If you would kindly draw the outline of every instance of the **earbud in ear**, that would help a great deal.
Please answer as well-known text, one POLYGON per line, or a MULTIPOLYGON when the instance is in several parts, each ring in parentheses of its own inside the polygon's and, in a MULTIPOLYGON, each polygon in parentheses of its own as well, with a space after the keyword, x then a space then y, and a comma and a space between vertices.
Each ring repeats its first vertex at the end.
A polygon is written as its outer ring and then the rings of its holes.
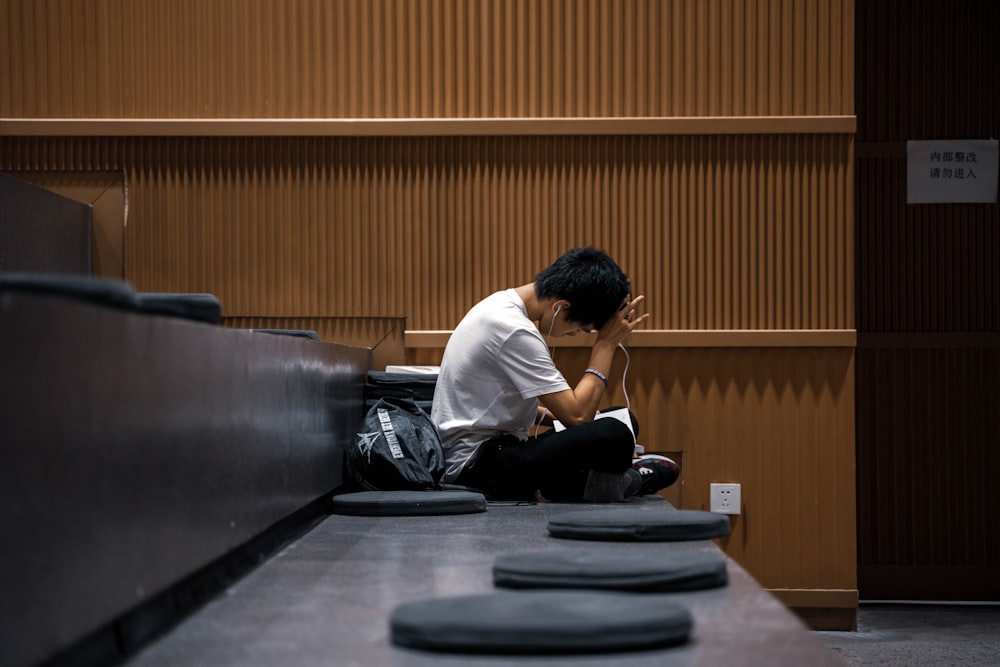
POLYGON ((555 312, 554 317, 558 316, 562 309, 562 307, 561 305, 557 305, 557 309, 555 312))

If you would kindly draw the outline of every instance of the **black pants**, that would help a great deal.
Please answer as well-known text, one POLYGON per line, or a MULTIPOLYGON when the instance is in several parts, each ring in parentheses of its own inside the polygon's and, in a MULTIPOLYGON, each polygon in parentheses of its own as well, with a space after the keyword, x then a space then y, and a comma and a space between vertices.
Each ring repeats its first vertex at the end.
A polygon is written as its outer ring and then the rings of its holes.
MULTIPOLYGON (((631 431, 617 419, 608 418, 596 420, 557 432, 551 430, 521 442, 511 434, 498 436, 484 443, 456 480, 457 484, 479 489, 491 500, 533 500, 538 492, 547 499, 559 501, 581 501, 590 470, 607 473, 624 472, 631 466, 635 442, 631 431)), ((635 416, 631 415, 634 432, 638 435, 638 426, 635 416)))

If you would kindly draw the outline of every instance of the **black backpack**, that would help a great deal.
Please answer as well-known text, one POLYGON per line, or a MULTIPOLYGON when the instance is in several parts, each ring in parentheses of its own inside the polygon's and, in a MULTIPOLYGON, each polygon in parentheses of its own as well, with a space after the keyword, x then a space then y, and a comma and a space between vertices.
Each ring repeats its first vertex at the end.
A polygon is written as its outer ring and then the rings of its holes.
POLYGON ((444 472, 444 455, 438 432, 427 414, 412 399, 397 397, 382 397, 370 408, 359 426, 354 442, 347 453, 347 468, 350 479, 363 489, 384 491, 399 490, 429 490, 441 488, 439 482, 444 472))

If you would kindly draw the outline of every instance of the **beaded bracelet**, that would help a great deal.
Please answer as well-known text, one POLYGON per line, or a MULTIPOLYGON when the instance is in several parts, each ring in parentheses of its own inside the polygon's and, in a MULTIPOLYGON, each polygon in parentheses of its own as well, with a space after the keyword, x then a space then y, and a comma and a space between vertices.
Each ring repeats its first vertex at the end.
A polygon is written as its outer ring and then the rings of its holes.
POLYGON ((587 368, 585 371, 585 375, 587 373, 594 375, 600 379, 603 383, 606 388, 608 385, 608 380, 606 375, 599 371, 595 369, 591 368, 587 368))

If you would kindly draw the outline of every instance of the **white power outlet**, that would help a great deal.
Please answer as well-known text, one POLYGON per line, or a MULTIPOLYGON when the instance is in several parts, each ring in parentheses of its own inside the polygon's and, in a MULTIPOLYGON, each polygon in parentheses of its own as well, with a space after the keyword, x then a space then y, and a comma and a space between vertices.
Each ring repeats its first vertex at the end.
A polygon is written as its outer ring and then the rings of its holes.
POLYGON ((734 515, 740 513, 741 509, 741 488, 739 483, 710 483, 710 508, 711 512, 734 515))

